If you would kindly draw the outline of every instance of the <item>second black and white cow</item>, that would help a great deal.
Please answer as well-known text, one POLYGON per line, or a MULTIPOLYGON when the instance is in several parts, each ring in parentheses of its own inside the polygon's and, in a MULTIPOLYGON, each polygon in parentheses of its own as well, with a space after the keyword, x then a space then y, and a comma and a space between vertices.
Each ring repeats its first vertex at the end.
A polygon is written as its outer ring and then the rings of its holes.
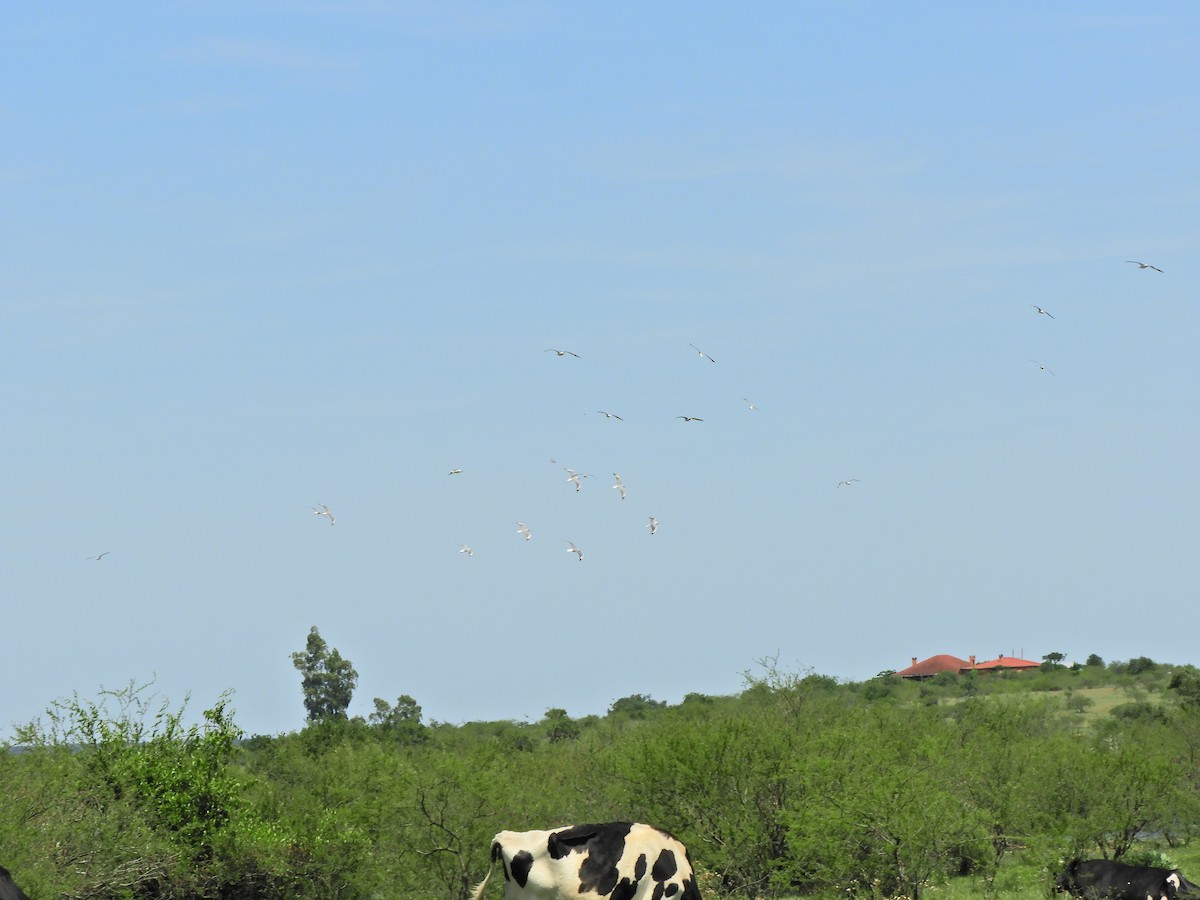
POLYGON ((8 870, 0 865, 0 900, 29 900, 26 894, 16 884, 8 870))
POLYGON ((1065 871, 1056 878, 1056 889, 1087 900, 1176 900, 1181 897, 1192 897, 1199 889, 1185 878, 1179 870, 1160 867, 1138 866, 1107 860, 1076 860, 1068 864, 1065 871))
POLYGON ((603 898, 607 900, 701 900, 687 851, 680 841, 668 833, 645 824, 620 822, 570 826, 555 830, 518 832, 502 831, 493 839, 489 872, 473 891, 472 900, 481 900, 496 863, 502 862, 506 900, 565 900, 569 898, 603 898))

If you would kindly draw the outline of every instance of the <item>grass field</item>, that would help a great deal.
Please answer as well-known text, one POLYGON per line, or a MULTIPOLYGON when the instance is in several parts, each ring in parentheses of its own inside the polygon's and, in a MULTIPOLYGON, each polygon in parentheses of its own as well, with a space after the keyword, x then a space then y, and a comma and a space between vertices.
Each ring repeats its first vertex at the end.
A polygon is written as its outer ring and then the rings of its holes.
MULTIPOLYGON (((991 881, 980 877, 954 878, 945 884, 929 886, 923 890, 921 896, 927 900, 1046 900, 1058 896, 1053 891, 1053 873, 1017 853, 1006 857, 995 879, 991 881)), ((1159 845, 1148 845, 1162 854, 1162 865, 1180 869, 1189 880, 1200 884, 1200 841, 1187 846, 1171 848, 1159 845)), ((795 897, 788 900, 815 900, 811 897, 795 897)), ((832 900, 836 895, 831 894, 821 900, 832 900)))

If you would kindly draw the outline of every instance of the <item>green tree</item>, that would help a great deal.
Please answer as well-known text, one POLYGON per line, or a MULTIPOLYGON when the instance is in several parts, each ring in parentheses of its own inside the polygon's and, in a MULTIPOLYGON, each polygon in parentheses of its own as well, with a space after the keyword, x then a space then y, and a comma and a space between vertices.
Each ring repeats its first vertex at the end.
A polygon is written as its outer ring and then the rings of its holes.
POLYGON ((843 896, 881 898, 904 897, 917 900, 925 887, 992 856, 985 814, 958 793, 959 757, 955 744, 956 730, 935 708, 898 709, 888 705, 875 705, 854 711, 821 729, 822 748, 797 761, 804 801, 791 807, 789 838, 792 881, 798 885, 809 883, 837 888, 843 896))
POLYGON ((722 894, 759 897, 769 894, 774 869, 788 852, 782 814, 791 797, 788 772, 806 732, 769 707, 689 719, 687 728, 681 728, 673 715, 654 720, 633 733, 636 737, 612 746, 606 760, 614 775, 608 781, 624 786, 629 796, 617 805, 628 811, 628 815, 670 829, 700 856, 696 861, 719 880, 722 894))
POLYGON ((1151 659, 1145 656, 1141 656, 1129 660, 1125 667, 1125 671, 1131 675, 1137 675, 1153 671, 1157 668, 1157 663, 1151 659))
POLYGON ((546 710, 545 723, 547 727, 547 739, 552 743, 575 740, 580 736, 581 730, 580 726, 569 717, 565 709, 559 708, 551 708, 546 710))
POLYGON ((381 698, 374 698, 374 712, 367 718, 370 724, 403 743, 423 743, 428 737, 428 729, 421 723, 422 711, 420 706, 410 695, 400 695, 393 707, 381 698))
POLYGON ((1054 670, 1062 667, 1063 662, 1065 659, 1065 654, 1055 651, 1042 656, 1043 668, 1049 670, 1054 670))
POLYGON ((1041 782, 1040 761, 1036 749, 1056 729, 1057 707, 1052 701, 1032 699, 1001 703, 972 698, 959 706, 957 742, 961 759, 958 776, 962 790, 984 823, 992 846, 992 856, 982 868, 988 877, 994 876, 1004 855, 1027 844, 1036 827, 1040 810, 1037 798, 1041 782))
POLYGON ((1172 729, 1158 721, 1111 721, 1093 741, 1068 740, 1058 743, 1049 762, 1056 770, 1040 793, 1042 809, 1046 815, 1043 831, 1073 835, 1075 852, 1098 848, 1103 858, 1120 859, 1133 847, 1139 835, 1152 831, 1171 835, 1180 823, 1193 819, 1197 799, 1187 783, 1187 772, 1167 749, 1172 729))
POLYGON ((1098 654, 1092 653, 1086 658, 1086 666, 1093 667, 1104 667, 1104 660, 1098 654))
POLYGON ((1200 672, 1193 668, 1189 667, 1175 672, 1172 676, 1168 686, 1170 690, 1174 692, 1181 707, 1192 710, 1200 710, 1200 672))
POLYGON ((1068 691, 1064 701, 1064 706, 1069 710, 1081 714, 1094 705, 1095 701, 1090 697, 1086 695, 1068 691))
POLYGON ((225 694, 203 714, 203 723, 184 724, 186 703, 176 711, 132 683, 123 689, 101 691, 98 701, 78 697, 55 701, 47 711, 48 724, 37 721, 18 729, 27 751, 12 758, 27 774, 46 778, 40 788, 0 778, 6 787, 6 814, 18 827, 11 833, 0 827, 0 845, 6 847, 6 861, 23 857, 41 860, 45 869, 25 883, 40 896, 85 897, 94 900, 129 898, 234 897, 239 886, 254 882, 266 897, 281 885, 266 863, 284 832, 257 819, 232 764, 240 734, 225 694))
POLYGON ((660 709, 666 706, 665 701, 657 701, 647 695, 639 694, 635 694, 621 698, 612 703, 608 711, 609 716, 623 716, 633 719, 643 719, 649 711, 660 709))
POLYGON ((358 674, 349 661, 343 658, 337 650, 329 647, 315 625, 310 628, 305 651, 292 654, 293 665, 302 673, 302 689, 307 721, 314 723, 345 720, 350 702, 357 683, 358 674))

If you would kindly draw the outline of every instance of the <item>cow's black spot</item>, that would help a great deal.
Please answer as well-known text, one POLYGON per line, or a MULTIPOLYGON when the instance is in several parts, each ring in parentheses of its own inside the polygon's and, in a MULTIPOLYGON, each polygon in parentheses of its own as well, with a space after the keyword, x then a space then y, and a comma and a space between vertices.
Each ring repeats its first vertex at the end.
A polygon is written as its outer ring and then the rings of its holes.
POLYGON ((581 851, 586 848, 586 844, 597 835, 594 826, 574 826, 571 828, 549 834, 547 842, 547 852, 551 859, 559 860, 572 851, 581 851))
POLYGON ((564 857, 570 852, 574 851, 578 852, 591 851, 595 845, 608 846, 614 843, 619 847, 623 847, 625 837, 632 828, 632 824, 625 822, 578 825, 552 833, 548 838, 547 849, 551 858, 556 860, 564 857))
POLYGON ((664 886, 662 882, 656 882, 651 896, 651 900, 661 900, 664 896, 664 886))
POLYGON ((613 889, 610 900, 633 900, 636 892, 637 882, 632 882, 627 878, 623 878, 613 889))
POLYGON ((613 891, 617 884, 619 875, 615 864, 606 864, 588 855, 580 866, 579 875, 579 893, 583 894, 591 890, 601 896, 607 896, 613 891))
POLYGON ((521 850, 514 855, 511 865, 513 878, 521 887, 525 887, 527 883, 533 862, 533 856, 529 851, 521 850))
POLYGON ((553 859, 564 858, 570 852, 580 852, 585 854, 579 869, 579 893, 583 894, 591 891, 601 896, 607 896, 617 887, 619 876, 617 866, 623 855, 626 837, 632 828, 631 823, 620 822, 600 825, 588 825, 576 826, 552 834, 548 841, 548 851, 553 859))
POLYGON ((657 882, 661 882, 666 881, 676 874, 678 870, 678 864, 674 852, 668 849, 664 848, 660 853, 654 864, 652 871, 652 878, 657 882))
POLYGON ((638 858, 635 864, 634 872, 636 881, 640 881, 645 875, 647 868, 647 859, 645 854, 639 854, 638 858))
POLYGON ((678 883, 673 882, 666 884, 665 895, 667 897, 672 897, 679 889, 678 883))

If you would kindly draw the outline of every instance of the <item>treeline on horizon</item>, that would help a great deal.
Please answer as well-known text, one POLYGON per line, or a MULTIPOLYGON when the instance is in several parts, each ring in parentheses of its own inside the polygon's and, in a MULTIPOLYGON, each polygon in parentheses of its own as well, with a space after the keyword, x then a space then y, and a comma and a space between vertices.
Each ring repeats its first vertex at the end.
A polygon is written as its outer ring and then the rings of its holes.
POLYGON ((244 737, 226 695, 219 698, 196 725, 183 725, 183 714, 138 686, 55 702, 44 718, 17 729, 14 751, 0 754, 7 815, 0 817, 0 860, 32 898, 108 899, 393 898, 464 900, 486 871, 494 832, 616 820, 644 821, 669 830, 688 845, 704 897, 919 898, 923 892, 969 884, 972 897, 1048 897, 1051 875, 1064 859, 1079 855, 1161 864, 1186 856, 1200 816, 1200 670, 1145 659, 1065 667, 1053 653, 1037 671, 951 674, 915 683, 885 674, 855 684, 812 673, 788 674, 766 659, 735 696, 688 695, 675 706, 638 694, 615 701, 605 715, 574 719, 552 708, 540 722, 425 723, 413 697, 383 702, 368 719, 346 717, 348 682, 325 646, 321 660, 296 653, 309 723, 295 734, 244 737))

